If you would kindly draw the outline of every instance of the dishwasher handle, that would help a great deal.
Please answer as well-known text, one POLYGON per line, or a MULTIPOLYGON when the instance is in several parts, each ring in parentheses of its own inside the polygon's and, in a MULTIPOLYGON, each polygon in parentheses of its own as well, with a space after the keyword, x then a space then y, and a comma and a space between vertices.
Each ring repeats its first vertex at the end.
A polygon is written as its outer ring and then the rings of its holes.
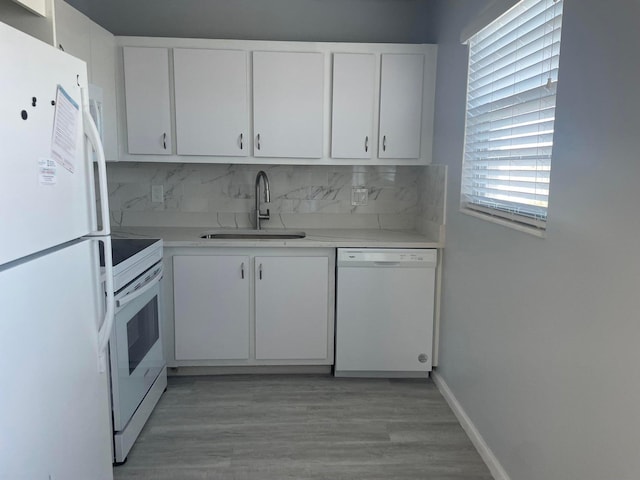
POLYGON ((362 249, 338 248, 337 257, 336 259, 338 268, 351 268, 349 267, 370 268, 435 268, 437 264, 437 249, 362 249))

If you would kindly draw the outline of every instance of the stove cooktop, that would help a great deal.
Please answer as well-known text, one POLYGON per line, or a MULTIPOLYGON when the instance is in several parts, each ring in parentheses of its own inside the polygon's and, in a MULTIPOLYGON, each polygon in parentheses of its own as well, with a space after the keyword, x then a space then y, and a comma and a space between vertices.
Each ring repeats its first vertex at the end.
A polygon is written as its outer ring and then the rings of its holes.
MULTIPOLYGON (((115 293, 128 284, 154 265, 162 260, 163 250, 163 242, 159 239, 112 239, 113 275, 115 293)), ((104 274, 104 248, 102 243, 100 243, 100 261, 104 274)))
MULTIPOLYGON (((157 242, 159 239, 112 239, 112 247, 113 265, 115 266, 130 258, 157 242)), ((104 266, 104 249, 102 243, 100 243, 100 262, 101 266, 104 266)))

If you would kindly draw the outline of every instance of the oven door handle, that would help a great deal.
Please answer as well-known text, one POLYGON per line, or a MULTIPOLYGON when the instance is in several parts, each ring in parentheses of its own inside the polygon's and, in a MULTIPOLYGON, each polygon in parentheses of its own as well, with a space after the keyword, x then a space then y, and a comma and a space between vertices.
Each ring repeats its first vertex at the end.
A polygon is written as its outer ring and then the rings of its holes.
POLYGON ((150 279, 138 289, 128 294, 121 298, 116 301, 116 305, 118 308, 122 307, 127 304, 144 294, 152 288, 160 281, 163 275, 163 267, 161 264, 158 269, 154 272, 154 276, 150 279))
POLYGON ((113 265, 111 236, 104 237, 93 237, 92 240, 102 242, 104 247, 105 267, 105 276, 104 278, 106 297, 104 317, 102 324, 98 331, 98 370, 101 374, 107 370, 107 352, 109 339, 113 328, 115 307, 114 294, 113 265))

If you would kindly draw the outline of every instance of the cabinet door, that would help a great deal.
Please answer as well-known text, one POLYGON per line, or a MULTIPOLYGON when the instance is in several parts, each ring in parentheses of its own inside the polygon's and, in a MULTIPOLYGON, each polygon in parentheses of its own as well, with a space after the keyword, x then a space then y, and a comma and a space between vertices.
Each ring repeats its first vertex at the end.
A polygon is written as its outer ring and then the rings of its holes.
POLYGON ((369 54, 337 54, 333 54, 333 86, 331 156, 335 158, 371 158, 374 106, 375 55, 369 54))
POLYGON ((33 13, 41 17, 47 17, 47 6, 44 0, 14 0, 15 3, 23 7, 33 13))
POLYGON ((308 359, 325 359, 328 354, 328 257, 255 257, 255 330, 256 359, 261 360, 308 359))
POLYGON ((124 47, 124 61, 125 93, 128 147, 129 154, 164 154, 168 155, 172 153, 169 89, 169 65, 168 48, 124 47))
POLYGON ((383 54, 381 60, 380 127, 378 157, 383 158, 420 158, 420 153, 422 103, 424 60, 424 54, 383 54))
MULTIPOLYGON (((55 16, 56 46, 71 55, 84 61, 89 65, 91 60, 90 33, 90 29, 91 21, 77 10, 62 0, 55 0, 55 16)), ((91 77, 91 73, 89 73, 89 81, 94 81, 91 77)))
POLYGON ((102 116, 103 143, 106 160, 118 160, 116 98, 115 74, 116 56, 116 48, 115 38, 112 34, 95 23, 91 22, 90 28, 91 32, 91 60, 90 69, 91 83, 100 87, 103 93, 102 116))
POLYGON ((175 342, 175 355, 177 360, 202 360, 247 359, 249 355, 249 257, 241 256, 173 256, 174 278, 175 342))
POLYGON ((242 51, 195 49, 173 49, 174 64, 177 153, 183 155, 247 156, 248 148, 248 90, 247 53, 242 51))
POLYGON ((259 157, 285 157, 318 158, 323 157, 324 56, 322 53, 264 52, 253 52, 253 95, 254 156, 259 157))

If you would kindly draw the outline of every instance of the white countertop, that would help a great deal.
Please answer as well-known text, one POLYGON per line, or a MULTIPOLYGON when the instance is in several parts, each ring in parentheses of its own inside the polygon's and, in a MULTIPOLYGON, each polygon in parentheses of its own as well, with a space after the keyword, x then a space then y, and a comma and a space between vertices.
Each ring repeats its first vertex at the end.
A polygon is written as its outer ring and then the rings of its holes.
POLYGON ((162 238, 165 247, 323 247, 333 248, 337 247, 386 248, 442 248, 443 246, 437 239, 428 237, 413 231, 402 231, 375 229, 292 229, 291 231, 306 231, 306 237, 299 239, 203 239, 199 236, 208 231, 215 230, 210 227, 120 227, 112 230, 114 238, 162 238))

